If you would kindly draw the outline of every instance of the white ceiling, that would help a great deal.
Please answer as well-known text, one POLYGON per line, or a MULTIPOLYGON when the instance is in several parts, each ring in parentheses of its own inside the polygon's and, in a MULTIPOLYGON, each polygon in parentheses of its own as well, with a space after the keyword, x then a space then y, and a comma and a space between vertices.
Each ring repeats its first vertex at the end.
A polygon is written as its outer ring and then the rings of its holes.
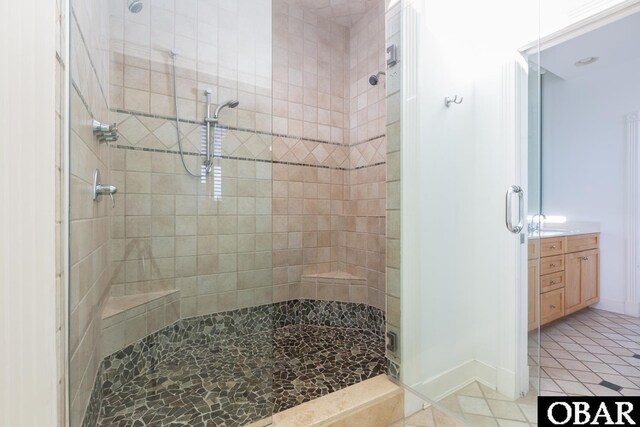
POLYGON ((564 79, 570 79, 579 76, 583 73, 605 68, 631 60, 640 58, 640 13, 636 13, 555 46, 549 48, 541 52, 541 67, 564 79), (592 56, 599 57, 598 61, 590 65, 584 66, 575 66, 575 61, 592 56))
POLYGON ((325 18, 344 26, 350 27, 362 17, 368 9, 374 5, 378 0, 297 0, 305 9, 310 10, 325 18))

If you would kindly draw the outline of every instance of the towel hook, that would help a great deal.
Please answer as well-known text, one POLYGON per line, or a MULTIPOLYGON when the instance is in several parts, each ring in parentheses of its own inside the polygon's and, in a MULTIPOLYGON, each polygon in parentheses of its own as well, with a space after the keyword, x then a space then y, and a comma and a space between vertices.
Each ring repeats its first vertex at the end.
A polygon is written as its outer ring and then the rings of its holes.
POLYGON ((446 107, 449 108, 451 103, 458 104, 458 105, 462 103, 463 101, 463 97, 458 98, 458 95, 454 95, 454 97, 453 98, 449 97, 445 97, 445 98, 444 102, 446 107))

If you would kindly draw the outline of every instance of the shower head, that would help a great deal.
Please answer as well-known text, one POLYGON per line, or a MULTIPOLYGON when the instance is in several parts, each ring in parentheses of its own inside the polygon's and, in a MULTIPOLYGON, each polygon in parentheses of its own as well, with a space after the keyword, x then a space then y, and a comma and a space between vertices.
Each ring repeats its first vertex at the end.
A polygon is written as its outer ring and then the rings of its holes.
POLYGON ((215 111, 214 115, 214 119, 218 119, 220 114, 221 110, 228 107, 229 108, 234 108, 238 107, 239 103, 239 101, 234 99, 226 102, 218 106, 215 111))
POLYGON ((128 8, 131 13, 138 13, 142 10, 143 6, 143 4, 141 0, 129 0, 128 4, 128 8))
POLYGON ((379 81, 379 76, 384 75, 386 75, 385 72, 378 72, 378 73, 369 77, 369 83, 373 86, 377 85, 379 81))

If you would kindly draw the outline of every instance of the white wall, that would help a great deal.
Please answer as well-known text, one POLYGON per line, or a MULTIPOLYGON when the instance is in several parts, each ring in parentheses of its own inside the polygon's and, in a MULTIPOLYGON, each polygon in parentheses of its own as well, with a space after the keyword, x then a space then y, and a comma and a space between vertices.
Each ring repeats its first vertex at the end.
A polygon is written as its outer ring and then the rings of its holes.
POLYGON ((474 341, 472 324, 468 321, 474 317, 472 302, 474 286, 469 269, 463 267, 473 260, 472 247, 473 219, 466 213, 472 211, 473 201, 465 189, 472 185, 475 171, 472 126, 459 126, 472 120, 472 103, 470 99, 450 109, 444 109, 441 98, 459 91, 463 96, 471 92, 472 86, 461 82, 438 40, 425 26, 420 37, 420 44, 424 50, 418 57, 418 68, 423 72, 419 86, 420 109, 418 116, 422 118, 419 129, 421 141, 410 161, 415 164, 418 176, 403 176, 403 187, 414 190, 408 198, 415 199, 418 223, 407 223, 418 242, 419 263, 416 267, 418 283, 403 281, 403 315, 412 321, 404 323, 402 329, 404 336, 403 361, 404 377, 415 382, 429 381, 445 372, 474 359, 474 341), (427 66, 430 62, 438 66, 427 66))
POLYGON ((414 2, 416 23, 406 20, 404 55, 410 56, 411 31, 417 27, 416 70, 410 69, 410 58, 403 59, 407 71, 403 76, 402 207, 402 381, 431 398, 437 398, 475 378, 497 387, 503 394, 516 395, 518 237, 506 230, 504 223, 504 195, 509 185, 519 183, 520 135, 517 128, 515 94, 519 84, 515 76, 526 77, 526 64, 516 64, 517 46, 532 33, 525 23, 536 23, 522 10, 496 0, 490 5, 476 2, 423 0, 414 2), (445 108, 444 98, 456 94, 465 98, 462 104, 445 108), (511 19, 496 19, 492 11, 500 9, 511 19))
POLYGON ((0 2, 0 110, 0 127, 2 134, 0 143, 0 426, 55 426, 57 422, 56 365, 56 247, 55 126, 56 2, 11 2, 0 2))
POLYGON ((547 73, 543 78, 542 116, 543 122, 543 213, 566 215, 569 221, 593 221, 601 223, 601 302, 598 307, 623 313, 625 296, 625 253, 626 249, 625 208, 625 164, 626 160, 625 135, 625 117, 628 113, 640 111, 640 59, 601 70, 585 71, 584 75, 566 81, 547 73))

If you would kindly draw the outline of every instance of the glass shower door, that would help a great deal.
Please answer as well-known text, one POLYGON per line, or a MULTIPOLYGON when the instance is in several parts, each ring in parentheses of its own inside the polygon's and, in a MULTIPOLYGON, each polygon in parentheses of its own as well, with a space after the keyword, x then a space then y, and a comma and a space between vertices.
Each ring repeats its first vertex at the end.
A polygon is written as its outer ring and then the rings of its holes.
POLYGON ((272 47, 271 2, 255 0, 229 1, 208 0, 184 2, 115 0, 92 5, 74 0, 72 14, 70 202, 70 384, 71 426, 110 424, 140 418, 146 422, 195 424, 210 421, 217 425, 242 425, 272 417, 273 407, 275 311, 272 272, 272 47), (95 171, 99 170, 101 183, 118 189, 111 199, 107 193, 92 200, 95 171))
POLYGON ((418 0, 407 2, 403 12, 403 37, 401 182, 401 353, 400 380, 414 391, 464 416, 470 400, 491 395, 515 400, 529 392, 527 336, 528 325, 527 240, 527 84, 529 68, 519 48, 537 38, 535 4, 531 10, 518 9, 507 1, 493 1, 488 4, 469 1, 418 0))

